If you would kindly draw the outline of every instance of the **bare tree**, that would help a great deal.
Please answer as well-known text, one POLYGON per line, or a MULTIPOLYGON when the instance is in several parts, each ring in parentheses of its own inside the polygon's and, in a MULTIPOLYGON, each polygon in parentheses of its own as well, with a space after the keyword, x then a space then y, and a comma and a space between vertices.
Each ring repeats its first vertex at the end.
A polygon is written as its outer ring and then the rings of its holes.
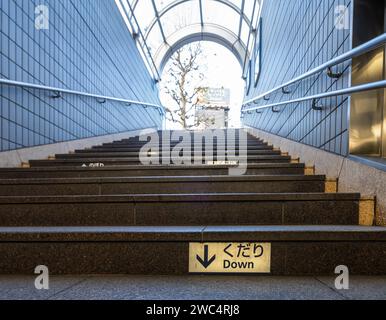
POLYGON ((193 127, 198 124, 190 124, 189 119, 194 118, 194 110, 198 102, 197 96, 200 89, 204 77, 201 71, 205 66, 202 65, 202 51, 200 43, 194 43, 183 47, 175 52, 171 59, 169 69, 167 69, 167 80, 164 87, 165 93, 171 97, 175 105, 175 108, 166 107, 167 116, 170 121, 180 124, 185 130, 193 127))

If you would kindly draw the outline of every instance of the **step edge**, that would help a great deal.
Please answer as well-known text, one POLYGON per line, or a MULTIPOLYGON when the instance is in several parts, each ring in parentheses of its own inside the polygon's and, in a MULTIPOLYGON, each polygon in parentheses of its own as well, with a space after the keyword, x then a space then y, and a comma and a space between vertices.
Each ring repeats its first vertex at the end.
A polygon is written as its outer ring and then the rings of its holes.
POLYGON ((105 183, 130 183, 179 182, 189 183, 192 182, 268 182, 273 181, 278 182, 283 181, 287 182, 298 181, 305 182, 316 181, 325 182, 325 175, 314 175, 310 176, 304 175, 251 175, 237 176, 219 175, 217 176, 141 176, 119 177, 85 177, 63 178, 30 178, 8 179, 0 179, 0 185, 18 185, 55 184, 76 184, 105 183))
POLYGON ((0 204, 21 204, 44 203, 51 203, 55 204, 64 203, 92 203, 115 202, 119 203, 132 202, 202 202, 203 200, 213 202, 246 202, 250 201, 263 202, 267 202, 278 201, 283 202, 328 201, 360 201, 360 194, 352 193, 339 193, 335 194, 317 193, 258 193, 250 194, 242 193, 238 194, 216 193, 210 194, 140 194, 118 195, 81 195, 47 196, 0 196, 0 204))
POLYGON ((229 242, 233 241, 262 242, 360 242, 366 241, 377 242, 386 242, 386 227, 376 227, 332 226, 248 226, 241 227, 223 226, 172 227, 151 226, 153 227, 0 227, 0 243, 9 242, 26 242, 30 243, 41 242, 202 242, 229 242))

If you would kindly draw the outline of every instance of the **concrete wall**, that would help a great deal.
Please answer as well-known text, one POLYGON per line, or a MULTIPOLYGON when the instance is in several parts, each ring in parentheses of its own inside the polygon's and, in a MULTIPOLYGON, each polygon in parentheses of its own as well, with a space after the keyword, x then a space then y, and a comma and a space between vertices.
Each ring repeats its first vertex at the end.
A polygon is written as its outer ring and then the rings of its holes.
MULTIPOLYGON (((251 85, 245 99, 246 101, 290 80, 319 65, 351 49, 351 28, 339 30, 335 27, 336 11, 338 6, 346 6, 351 14, 352 0, 265 0, 262 11, 262 35, 261 72, 259 80, 256 85, 254 79, 250 80, 251 85)), ((310 102, 290 105, 280 108, 280 113, 275 113, 270 109, 266 109, 263 114, 252 113, 246 114, 243 121, 246 125, 324 150, 341 155, 348 155, 348 98, 335 98, 323 99, 319 103, 324 106, 323 111, 312 111, 310 102)), ((269 101, 260 100, 258 105, 263 105, 274 102, 290 100, 308 95, 337 90, 348 86, 350 82, 350 68, 347 62, 337 67, 333 71, 344 71, 344 76, 339 79, 330 79, 325 72, 301 82, 290 88, 291 94, 284 94, 280 91, 271 95, 269 101)), ((348 25, 351 25, 350 20, 352 15, 348 14, 348 25)), ((253 64, 250 72, 254 74, 253 64)))
POLYGON ((337 155, 287 139, 272 134, 264 131, 252 128, 248 128, 248 132, 266 141, 285 152, 289 152, 292 157, 298 158, 308 166, 315 166, 315 173, 325 175, 329 178, 338 179, 338 192, 359 192, 364 197, 376 197, 376 224, 386 226, 386 172, 357 162, 349 158, 337 155))
POLYGON ((102 144, 129 138, 144 134, 152 130, 151 128, 147 129, 124 132, 120 133, 89 138, 65 142, 20 149, 10 151, 0 152, 0 168, 6 168, 19 167, 23 164, 27 164, 29 160, 38 160, 45 159, 56 154, 64 154, 75 151, 77 149, 83 149, 102 144))
MULTIPOLYGON (((0 19, 1 23, 0 36, 0 76, 4 78, 118 97, 155 103, 159 103, 158 90, 144 63, 128 30, 113 0, 0 0, 0 19), (35 19, 39 17, 34 11, 40 3, 49 7, 49 30, 36 30, 35 19)), ((66 95, 58 99, 52 98, 49 92, 30 90, 0 85, 0 151, 4 151, 68 141, 150 127, 161 127, 163 118, 156 109, 131 106, 108 102, 100 104, 95 99, 66 95)))

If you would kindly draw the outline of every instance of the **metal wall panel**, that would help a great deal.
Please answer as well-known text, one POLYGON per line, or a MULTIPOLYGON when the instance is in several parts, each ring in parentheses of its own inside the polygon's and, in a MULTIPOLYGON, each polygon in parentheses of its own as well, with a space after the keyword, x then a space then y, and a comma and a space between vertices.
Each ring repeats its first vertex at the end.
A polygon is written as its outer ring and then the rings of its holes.
MULTIPOLYGON (((1 23, 0 36, 0 77, 9 79, 94 93, 160 104, 157 87, 149 74, 139 53, 113 0, 48 0, 43 3, 49 7, 49 30, 39 30, 35 29, 35 8, 43 2, 36 0, 0 0, 0 19, 1 23)), ((140 106, 125 106, 114 102, 99 103, 94 99, 67 95, 58 99, 51 98, 49 93, 43 91, 0 86, 0 125, 1 151, 103 135, 142 128, 162 126, 162 118, 158 111, 151 108, 145 109, 140 106)))
MULTIPOLYGON (((350 121, 350 153, 355 155, 376 156, 385 156, 382 151, 383 130, 384 118, 384 89, 376 90, 353 95, 351 100, 350 121)), ((353 42, 354 46, 360 45, 384 33, 385 27, 384 16, 385 14, 386 2, 382 1, 372 1, 356 0, 354 4, 354 15, 353 42)), ((384 49, 383 47, 353 59, 352 76, 352 85, 358 85, 384 79, 384 60, 385 58, 384 49)))
MULTIPOLYGON (((347 18, 351 19, 352 0, 265 0, 262 12, 262 55, 260 79, 256 87, 252 87, 245 99, 246 101, 290 80, 351 49, 351 29, 336 29, 336 14, 338 6, 347 6, 347 18)), ((311 102, 305 102, 277 108, 281 111, 276 113, 267 108, 261 115, 256 113, 246 114, 243 120, 244 124, 299 142, 319 148, 329 152, 345 155, 348 153, 348 129, 347 118, 349 102, 345 97, 323 99, 319 102, 323 107, 323 111, 315 111, 311 109, 311 102)), ((284 94, 280 91, 271 95, 269 101, 259 101, 259 105, 281 101, 291 100, 296 98, 324 92, 337 90, 349 86, 350 78, 350 67, 348 62, 337 67, 334 71, 345 72, 341 79, 331 79, 324 72, 296 84, 289 88, 291 94, 284 94)))
MULTIPOLYGON (((353 95, 351 100, 350 123, 350 153, 360 155, 381 156, 382 142, 383 108, 383 90, 375 90, 353 95)), ((384 47, 378 49, 353 60, 353 85, 358 85, 371 82, 379 81, 384 79, 383 69, 384 61, 384 47)))

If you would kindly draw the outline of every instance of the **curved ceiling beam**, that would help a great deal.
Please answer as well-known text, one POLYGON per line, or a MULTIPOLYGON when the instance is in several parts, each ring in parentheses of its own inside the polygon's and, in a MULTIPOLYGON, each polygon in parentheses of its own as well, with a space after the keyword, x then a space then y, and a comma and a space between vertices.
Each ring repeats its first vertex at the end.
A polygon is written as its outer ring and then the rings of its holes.
MULTIPOLYGON (((139 0, 133 0, 131 3, 130 0, 126 0, 130 5, 133 11, 134 12, 135 12, 137 4, 138 4, 139 0)), ((131 20, 132 16, 131 12, 130 11, 129 14, 131 20)))
MULTIPOLYGON (((240 8, 232 2, 229 0, 211 0, 217 2, 227 6, 237 12, 237 14, 241 16, 245 21, 249 27, 251 26, 251 22, 244 12, 242 12, 240 8)), ((176 7, 177 6, 189 1, 193 1, 191 0, 176 0, 164 8, 159 12, 159 18, 160 18, 169 11, 176 7)), ((147 40, 149 35, 157 23, 158 19, 156 16, 150 23, 145 35, 145 40, 147 40)))
POLYGON ((238 37, 235 33, 219 25, 213 24, 205 24, 203 27, 198 23, 183 28, 172 34, 168 39, 168 43, 163 43, 158 49, 154 57, 155 63, 161 75, 167 62, 177 50, 187 44, 198 41, 210 41, 215 42, 229 49, 235 56, 239 62, 242 68, 245 55, 250 56, 245 45, 238 37))

